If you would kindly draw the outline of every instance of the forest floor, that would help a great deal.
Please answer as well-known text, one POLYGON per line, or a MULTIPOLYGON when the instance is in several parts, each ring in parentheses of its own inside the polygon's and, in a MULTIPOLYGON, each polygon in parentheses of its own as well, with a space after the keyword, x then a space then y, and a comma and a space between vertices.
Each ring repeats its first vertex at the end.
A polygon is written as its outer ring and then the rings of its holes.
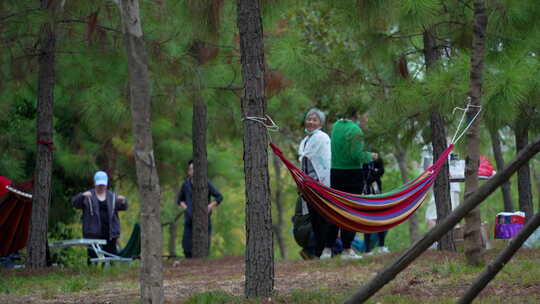
MULTIPOLYGON (((165 303, 340 303, 355 290, 372 277, 388 263, 397 257, 399 253, 373 255, 358 261, 344 261, 337 259, 320 261, 278 260, 275 264, 275 294, 268 299, 247 300, 242 296, 244 285, 244 257, 227 257, 218 259, 166 261, 164 279, 165 303)), ((136 264, 115 266, 107 268, 85 266, 80 269, 53 268, 43 271, 13 270, 0 272, 0 303, 137 303, 139 298, 138 269, 136 264)), ((463 254, 429 250, 374 296, 368 303, 453 303, 483 269, 465 265, 463 254)), ((521 249, 514 258, 484 290, 476 303, 540 303, 540 250, 521 249)), ((487 262, 495 257, 496 251, 492 250, 486 253, 487 262)))

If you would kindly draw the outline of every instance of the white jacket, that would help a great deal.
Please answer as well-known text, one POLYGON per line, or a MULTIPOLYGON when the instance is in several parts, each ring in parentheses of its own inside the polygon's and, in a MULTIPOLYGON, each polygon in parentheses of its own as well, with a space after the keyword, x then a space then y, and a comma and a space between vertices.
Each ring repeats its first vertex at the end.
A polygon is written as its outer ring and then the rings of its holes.
POLYGON ((331 151, 330 137, 324 132, 320 130, 316 130, 313 134, 305 137, 301 142, 298 151, 300 163, 304 157, 307 157, 311 162, 321 183, 330 186, 331 151), (306 140, 308 144, 305 144, 306 140))

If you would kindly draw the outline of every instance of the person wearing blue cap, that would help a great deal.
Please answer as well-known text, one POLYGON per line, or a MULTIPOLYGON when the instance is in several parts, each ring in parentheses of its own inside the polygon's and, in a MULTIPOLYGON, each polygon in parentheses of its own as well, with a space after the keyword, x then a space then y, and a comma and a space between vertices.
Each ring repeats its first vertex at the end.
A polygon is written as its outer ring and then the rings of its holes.
MULTIPOLYGON (((78 194, 72 198, 72 203, 76 209, 82 209, 83 235, 84 238, 98 239, 103 239, 107 240, 107 244, 102 249, 113 254, 117 254, 117 240, 120 235, 120 223, 118 215, 118 211, 127 210, 128 206, 128 202, 125 197, 117 194, 107 189, 108 185, 108 177, 106 172, 102 171, 97 171, 94 176, 94 189, 89 190, 78 194)), ((88 263, 90 263, 90 258, 96 258, 95 251, 88 249, 88 263)))

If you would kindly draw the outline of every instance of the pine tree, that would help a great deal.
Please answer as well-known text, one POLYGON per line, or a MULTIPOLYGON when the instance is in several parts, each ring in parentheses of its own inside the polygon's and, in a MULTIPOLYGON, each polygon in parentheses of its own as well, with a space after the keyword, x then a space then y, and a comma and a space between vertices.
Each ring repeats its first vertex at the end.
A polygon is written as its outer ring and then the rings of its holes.
POLYGON ((141 201, 141 267, 140 278, 141 302, 146 303, 163 303, 164 299, 163 283, 162 246, 162 230, 160 222, 160 209, 161 197, 159 181, 153 148, 153 138, 151 130, 151 91, 146 50, 143 38, 143 34, 138 0, 122 0, 118 3, 120 10, 125 44, 128 57, 130 98, 132 114, 133 133, 135 140, 135 160, 137 172, 137 179, 141 201))
MULTIPOLYGON (((470 79, 471 83, 470 98, 470 107, 467 112, 467 120, 471 121, 476 118, 467 134, 467 150, 465 174, 465 198, 470 197, 478 188, 478 177, 480 138, 480 118, 478 115, 482 103, 483 87, 483 78, 487 23, 488 23, 485 0, 474 0, 473 39, 473 52, 471 58, 471 68, 470 79)), ((472 265, 479 265, 483 264, 483 248, 481 232, 481 216, 479 208, 474 208, 465 218, 465 231, 464 235, 465 245, 465 253, 468 263, 472 265)))
POLYGON ((56 38, 54 20, 55 11, 57 10, 53 1, 47 0, 41 0, 40 5, 41 9, 45 10, 52 20, 47 20, 41 25, 39 41, 40 48, 39 63, 38 88, 38 95, 37 140, 37 154, 35 174, 35 181, 33 195, 33 202, 32 215, 28 245, 28 258, 27 263, 30 268, 41 268, 46 266, 47 262, 46 260, 48 243, 47 238, 49 211, 51 193, 53 154, 53 108, 54 102, 55 68, 56 38))
POLYGON ((250 118, 264 118, 266 114, 266 104, 264 79, 265 69, 262 19, 259 1, 245 0, 237 0, 237 22, 239 31, 242 71, 244 86, 241 99, 244 122, 244 165, 246 189, 246 231, 247 235, 245 296, 250 297, 259 297, 268 296, 272 293, 274 286, 274 269, 272 227, 267 150, 268 140, 266 126, 250 118))
POLYGON ((215 43, 219 38, 220 9, 223 3, 219 0, 211 0, 207 1, 202 1, 188 2, 189 11, 194 15, 194 26, 198 25, 199 31, 194 34, 194 39, 190 48, 190 52, 194 59, 194 72, 192 93, 193 107, 193 125, 192 129, 194 166, 193 187, 193 257, 201 258, 209 256, 209 246, 210 238, 208 226, 209 226, 208 193, 208 168, 206 134, 207 132, 207 106, 203 96, 203 87, 202 70, 206 68, 204 65, 217 56, 219 49, 211 46, 210 43, 215 43), (210 40, 207 42, 202 39, 210 40))
MULTIPOLYGON (((502 151, 501 150, 501 143, 499 131, 492 128, 488 126, 492 145, 493 154, 495 159, 497 171, 501 171, 504 168, 505 164, 502 151)), ((506 182, 501 186, 501 190, 503 201, 503 210, 506 212, 513 212, 514 208, 513 209, 513 204, 510 183, 506 182)))

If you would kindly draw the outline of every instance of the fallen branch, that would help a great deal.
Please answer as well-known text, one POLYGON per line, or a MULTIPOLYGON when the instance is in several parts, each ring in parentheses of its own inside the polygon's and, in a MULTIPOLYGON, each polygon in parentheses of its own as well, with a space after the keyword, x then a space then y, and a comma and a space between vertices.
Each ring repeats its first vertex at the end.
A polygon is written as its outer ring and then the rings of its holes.
POLYGON ((433 228, 419 240, 412 245, 409 249, 387 266, 371 280, 363 286, 347 299, 343 303, 361 303, 367 300, 385 285, 393 279, 436 241, 438 240, 455 226, 464 217, 481 203, 502 184, 506 181, 523 165, 527 162, 540 151, 540 137, 537 137, 528 145, 500 172, 480 187, 472 194, 456 209, 452 213, 433 228))

